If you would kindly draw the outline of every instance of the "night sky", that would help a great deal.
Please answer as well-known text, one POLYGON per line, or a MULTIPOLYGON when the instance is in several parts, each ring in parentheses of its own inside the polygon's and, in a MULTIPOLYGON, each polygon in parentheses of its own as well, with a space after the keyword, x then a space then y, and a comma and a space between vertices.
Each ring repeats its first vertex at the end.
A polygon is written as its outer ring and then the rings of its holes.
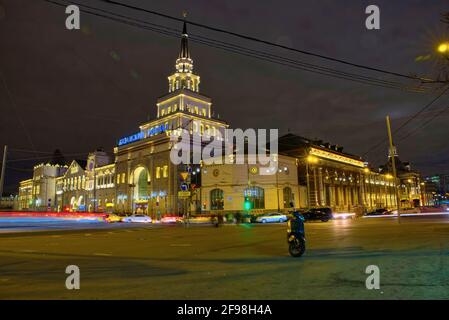
MULTIPOLYGON (((0 0, 0 147, 6 144, 12 149, 28 150, 33 152, 11 151, 9 160, 42 157, 59 147, 68 159, 83 158, 82 154, 101 146, 110 153, 118 138, 138 131, 139 124, 155 118, 157 98, 168 92, 167 76, 173 72, 180 45, 179 39, 86 14, 81 12, 81 30, 71 32, 65 28, 65 8, 39 0, 0 0)), ((179 17, 187 10, 188 20, 345 60, 402 73, 432 77, 440 71, 435 53, 435 44, 449 34, 448 26, 440 21, 442 13, 449 11, 448 0, 342 1, 272 1, 250 0, 241 1, 185 0, 144 1, 120 0, 127 3, 179 17), (369 31, 365 28, 365 6, 376 3, 381 9, 381 30, 369 31), (415 61, 416 57, 430 55, 426 61, 415 61)), ((281 133, 291 132, 344 146, 346 152, 360 155, 386 136, 385 115, 391 114, 393 130, 435 97, 436 93, 413 93, 350 82, 282 66, 191 42, 190 47, 196 73, 201 76, 200 92, 212 98, 215 115, 229 122, 232 128, 279 128, 281 133)), ((449 173, 448 111, 425 128, 398 143, 399 157, 424 174, 449 173)), ((402 79, 344 66, 227 36, 193 26, 188 26, 189 33, 227 41, 303 61, 385 79, 410 83, 402 79)), ((18 181, 30 177, 32 166, 42 160, 8 162, 5 192, 17 192, 18 181)), ((181 23, 95 1, 77 0, 83 3, 181 30, 181 23)), ((401 131, 402 135, 414 129, 449 103, 447 94, 421 116, 401 131)), ((376 165, 386 162, 386 141, 385 145, 365 158, 376 165)))

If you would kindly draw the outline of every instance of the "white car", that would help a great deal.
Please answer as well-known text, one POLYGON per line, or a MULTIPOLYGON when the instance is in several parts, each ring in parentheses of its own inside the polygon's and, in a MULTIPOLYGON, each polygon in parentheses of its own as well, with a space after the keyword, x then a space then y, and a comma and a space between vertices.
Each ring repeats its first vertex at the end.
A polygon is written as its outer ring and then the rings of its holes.
POLYGON ((256 222, 262 223, 279 222, 279 223, 286 222, 288 219, 286 215, 285 214, 277 213, 271 213, 267 214, 261 215, 256 218, 256 222))
POLYGON ((149 216, 143 215, 131 215, 133 216, 128 216, 123 218, 122 221, 125 222, 143 223, 151 223, 152 221, 152 220, 149 216))

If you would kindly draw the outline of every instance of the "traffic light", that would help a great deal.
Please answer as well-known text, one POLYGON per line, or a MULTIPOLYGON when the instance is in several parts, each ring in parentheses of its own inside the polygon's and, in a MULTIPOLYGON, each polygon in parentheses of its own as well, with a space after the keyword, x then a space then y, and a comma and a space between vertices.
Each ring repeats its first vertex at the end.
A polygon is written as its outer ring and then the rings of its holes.
POLYGON ((249 211, 251 209, 252 205, 250 200, 249 197, 245 197, 244 206, 244 210, 249 211))

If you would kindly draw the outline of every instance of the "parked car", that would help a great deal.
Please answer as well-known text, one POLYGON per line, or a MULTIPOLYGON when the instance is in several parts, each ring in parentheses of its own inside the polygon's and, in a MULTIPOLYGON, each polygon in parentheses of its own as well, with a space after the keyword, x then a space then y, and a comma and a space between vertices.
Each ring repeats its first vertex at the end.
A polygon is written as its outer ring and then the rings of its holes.
POLYGON ((305 221, 314 221, 318 220, 323 222, 327 222, 333 218, 332 209, 327 207, 323 207, 321 208, 312 208, 307 211, 303 212, 302 211, 303 218, 304 216, 305 221))
POLYGON ((288 219, 286 215, 281 213, 267 213, 269 214, 264 214, 259 216, 256 218, 256 222, 261 223, 270 223, 277 222, 281 223, 282 222, 286 222, 288 219))
POLYGON ((143 223, 151 223, 152 221, 152 219, 148 216, 140 214, 135 214, 137 215, 133 215, 122 218, 123 223, 124 222, 143 223))
POLYGON ((382 209, 377 209, 373 211, 366 213, 367 216, 371 216, 386 215, 391 214, 391 212, 384 208, 380 208, 382 209))

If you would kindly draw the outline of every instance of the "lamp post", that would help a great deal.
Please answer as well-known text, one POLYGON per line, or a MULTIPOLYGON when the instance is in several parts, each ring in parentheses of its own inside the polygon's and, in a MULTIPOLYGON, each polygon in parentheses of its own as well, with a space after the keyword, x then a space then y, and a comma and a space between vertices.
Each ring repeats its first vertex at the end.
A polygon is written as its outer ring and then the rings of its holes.
MULTIPOLYGON (((308 199, 307 204, 309 209, 310 207, 310 190, 309 167, 309 163, 311 164, 315 164, 319 162, 319 159, 316 157, 312 155, 308 155, 306 159, 306 173, 307 193, 308 199)), ((314 178, 316 178, 315 175, 314 178)), ((315 191, 316 193, 316 190, 315 191)))
POLYGON ((280 207, 279 200, 280 202, 279 195, 279 190, 278 173, 282 170, 278 168, 277 167, 276 174, 276 188, 277 204, 277 212, 280 212, 280 207))

